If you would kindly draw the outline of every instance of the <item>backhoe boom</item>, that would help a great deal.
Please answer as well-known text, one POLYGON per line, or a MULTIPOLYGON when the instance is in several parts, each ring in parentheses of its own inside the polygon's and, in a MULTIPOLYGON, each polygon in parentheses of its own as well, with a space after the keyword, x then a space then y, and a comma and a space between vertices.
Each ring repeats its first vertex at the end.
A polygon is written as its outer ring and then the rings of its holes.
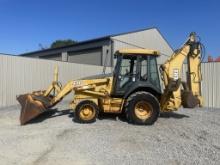
POLYGON ((196 41, 196 37, 195 33, 191 33, 189 38, 185 44, 171 56, 171 58, 166 61, 160 68, 162 80, 163 80, 165 89, 160 102, 161 107, 161 111, 174 111, 179 109, 181 105, 187 108, 193 108, 198 105, 202 107, 201 86, 201 70, 200 66, 201 62, 201 47, 200 43, 196 41), (188 70, 187 75, 187 81, 182 83, 182 69, 185 59, 187 59, 188 70), (183 83, 183 90, 181 87, 183 83))

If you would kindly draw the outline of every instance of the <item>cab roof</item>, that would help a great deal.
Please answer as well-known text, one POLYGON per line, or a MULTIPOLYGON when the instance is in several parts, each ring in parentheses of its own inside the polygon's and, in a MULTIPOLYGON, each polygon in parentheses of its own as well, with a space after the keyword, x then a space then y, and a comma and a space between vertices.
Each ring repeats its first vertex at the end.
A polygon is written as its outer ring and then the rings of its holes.
POLYGON ((160 52, 156 50, 146 49, 121 49, 117 51, 116 54, 127 55, 141 55, 139 54, 143 55, 147 55, 158 56, 160 55, 160 52))

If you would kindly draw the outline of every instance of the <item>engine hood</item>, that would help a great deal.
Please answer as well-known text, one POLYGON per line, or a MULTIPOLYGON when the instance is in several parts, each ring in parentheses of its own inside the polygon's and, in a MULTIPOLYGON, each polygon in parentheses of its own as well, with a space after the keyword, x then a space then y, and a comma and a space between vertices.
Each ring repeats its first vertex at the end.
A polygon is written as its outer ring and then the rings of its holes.
POLYGON ((101 79, 109 77, 112 77, 113 75, 113 73, 108 73, 110 74, 100 74, 86 77, 82 78, 81 80, 95 79, 101 79))

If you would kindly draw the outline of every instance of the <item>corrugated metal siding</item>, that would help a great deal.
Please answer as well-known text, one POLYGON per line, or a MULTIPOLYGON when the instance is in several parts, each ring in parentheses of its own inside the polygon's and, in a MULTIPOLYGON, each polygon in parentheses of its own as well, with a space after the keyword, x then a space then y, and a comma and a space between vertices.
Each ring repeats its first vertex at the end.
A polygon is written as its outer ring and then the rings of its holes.
POLYGON ((59 66, 59 81, 63 84, 72 79, 78 79, 87 76, 98 74, 102 72, 103 67, 92 65, 78 64, 62 62, 57 61, 45 60, 30 58, 19 57, 11 56, 0 56, 0 75, 1 79, 0 84, 0 106, 7 106, 17 104, 15 96, 20 94, 30 92, 34 90, 46 89, 50 84, 53 79, 53 71, 56 64, 59 66))
POLYGON ((220 63, 203 63, 201 68, 202 70, 203 79, 202 84, 202 95, 204 96, 205 106, 210 107, 216 108, 220 108, 220 103, 219 99, 220 89, 219 85, 220 79, 219 75, 220 67, 220 63))
MULTIPOLYGON (((220 92, 219 81, 220 83, 220 77, 218 76, 220 69, 220 63, 202 63, 201 67, 202 75, 202 95, 204 98, 204 106, 207 107, 216 108, 220 108, 219 96, 220 92)), ((183 68, 183 78, 184 82, 186 80, 185 77, 187 69, 187 65, 185 64, 183 68)))
POLYGON ((167 59, 173 52, 173 51, 166 41, 165 40, 158 31, 157 29, 150 29, 142 31, 141 31, 112 37, 112 39, 114 42, 114 52, 120 49, 125 48, 143 48, 159 50, 162 54, 158 59, 158 64, 160 64, 164 63, 167 59))

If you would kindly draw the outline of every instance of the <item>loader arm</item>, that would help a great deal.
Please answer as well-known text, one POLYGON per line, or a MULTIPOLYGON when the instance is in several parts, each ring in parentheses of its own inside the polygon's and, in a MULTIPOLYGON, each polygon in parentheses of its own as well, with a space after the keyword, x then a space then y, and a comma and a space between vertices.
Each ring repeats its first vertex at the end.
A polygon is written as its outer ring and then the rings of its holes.
MULTIPOLYGON (((52 99, 50 102, 51 106, 53 106, 57 103, 59 102, 67 95, 72 91, 80 91, 89 94, 91 94, 99 96, 103 96, 107 95, 103 93, 98 91, 94 91, 95 87, 101 84, 106 84, 110 81, 107 79, 98 79, 96 80, 74 80, 70 81, 61 89, 57 93, 52 99)), ((53 88, 53 90, 57 90, 56 87, 57 85, 55 84, 53 88)), ((47 96, 50 94, 49 92, 47 96)))
POLYGON ((58 82, 58 67, 56 67, 55 70, 54 75, 54 79, 52 83, 48 88, 47 90, 40 91, 36 91, 31 93, 20 95, 17 98, 17 99, 22 107, 20 117, 20 121, 21 125, 23 125, 45 112, 48 111, 58 103, 67 95, 71 92, 73 91, 78 92, 83 92, 84 94, 91 95, 99 97, 103 97, 110 94, 109 93, 110 89, 103 91, 97 87, 109 84, 110 79, 109 78, 85 80, 73 80, 69 81, 63 88, 60 82, 58 82))
POLYGON ((189 38, 183 46, 177 51, 160 67, 161 75, 164 85, 164 92, 161 98, 160 105, 161 103, 161 111, 172 111, 177 110, 182 105, 185 107, 193 108, 197 105, 202 105, 201 86, 201 70, 200 66, 201 62, 201 47, 200 43, 196 41, 196 37, 195 33, 191 33, 189 38), (187 81, 183 83, 181 77, 182 72, 183 62, 187 59, 188 70, 187 75, 187 81), (184 88, 185 89, 181 90, 182 83, 184 88))

